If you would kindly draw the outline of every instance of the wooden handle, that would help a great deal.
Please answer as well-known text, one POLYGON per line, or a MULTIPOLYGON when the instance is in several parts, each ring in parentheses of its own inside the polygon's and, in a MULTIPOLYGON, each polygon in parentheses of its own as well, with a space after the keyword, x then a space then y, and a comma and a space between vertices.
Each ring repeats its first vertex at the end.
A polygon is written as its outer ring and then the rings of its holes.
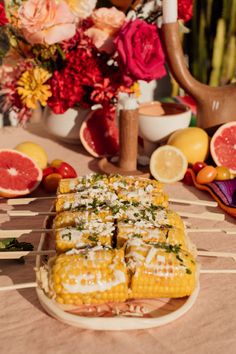
POLYGON ((31 282, 33 283, 27 283, 15 284, 8 286, 1 286, 0 288, 0 292, 7 291, 23 289, 29 288, 33 288, 38 286, 36 282, 31 282))
POLYGON ((177 213, 182 217, 193 218, 209 220, 222 221, 226 220, 225 219, 225 215, 223 214, 218 213, 214 213, 206 212, 198 214, 185 212, 180 211, 180 212, 177 213))
POLYGON ((216 202, 201 200, 189 200, 173 198, 169 198, 169 202, 182 204, 197 205, 203 206, 216 207, 218 206, 218 203, 216 202))
POLYGON ((135 171, 137 168, 137 163, 138 141, 138 109, 132 110, 121 110, 119 118, 119 128, 120 148, 119 167, 126 171, 135 171))

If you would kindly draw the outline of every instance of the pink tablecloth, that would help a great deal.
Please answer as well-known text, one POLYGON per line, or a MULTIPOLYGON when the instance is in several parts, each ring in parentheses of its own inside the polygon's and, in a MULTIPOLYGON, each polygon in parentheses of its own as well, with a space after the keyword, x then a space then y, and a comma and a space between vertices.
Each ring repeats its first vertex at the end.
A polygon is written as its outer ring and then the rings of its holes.
MULTIPOLYGON (((30 353, 34 354, 49 353, 65 354, 72 353, 80 353, 84 354, 101 353, 163 354, 170 353, 192 354, 197 353, 232 354, 236 353, 236 274, 225 274, 211 275, 200 275, 201 288, 197 301, 191 310, 183 317, 172 323, 155 329, 125 332, 98 332, 71 327, 57 321, 46 314, 40 306, 34 289, 30 289, 0 293, 0 354, 21 354, 30 353)), ((80 175, 97 169, 96 161, 86 154, 82 148, 77 146, 69 146, 52 140, 38 125, 29 127, 30 132, 19 128, 3 128, 0 133, 0 148, 13 148, 17 143, 27 140, 38 142, 47 150, 50 160, 57 158, 65 159, 75 167, 80 175)), ((28 257, 25 265, 18 264, 13 261, 0 261, 0 286, 7 285, 12 283, 31 282, 35 280, 33 268, 34 264, 34 258, 28 257)), ((220 251, 236 252, 236 236, 227 236, 222 233, 212 233, 192 234, 192 238, 199 248, 220 251)), ((208 199, 208 195, 178 183, 166 187, 167 192, 173 197, 179 197, 192 200, 197 198, 208 199)), ((15 218, 9 221, 2 220, 2 228, 17 228, 42 227, 43 217, 25 218, 15 218)), ((192 227, 235 227, 235 220, 227 216, 224 222, 207 221, 195 219, 190 220, 192 227)), ((236 268, 236 264, 232 260, 213 258, 201 260, 203 268, 236 268)), ((218 209, 209 210, 204 207, 172 205, 175 210, 186 210, 196 213, 206 211, 222 212, 218 209)), ((34 204, 30 209, 41 210, 48 210, 51 206, 46 200, 34 204)), ((38 236, 33 235, 35 244, 38 240, 38 236)), ((4 208, 3 202, 0 207, 4 208)))

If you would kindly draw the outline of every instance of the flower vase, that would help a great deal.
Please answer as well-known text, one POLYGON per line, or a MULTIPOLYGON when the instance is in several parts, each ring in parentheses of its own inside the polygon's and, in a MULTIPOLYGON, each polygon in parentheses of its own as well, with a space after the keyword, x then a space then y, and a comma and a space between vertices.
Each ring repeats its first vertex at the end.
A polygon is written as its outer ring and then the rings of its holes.
POLYGON ((80 137, 79 137, 81 125, 87 116, 91 109, 84 109, 80 107, 76 108, 71 108, 62 114, 57 114, 52 111, 49 107, 46 107, 43 114, 43 122, 44 126, 49 134, 62 141, 67 143, 76 144, 81 144, 80 137))

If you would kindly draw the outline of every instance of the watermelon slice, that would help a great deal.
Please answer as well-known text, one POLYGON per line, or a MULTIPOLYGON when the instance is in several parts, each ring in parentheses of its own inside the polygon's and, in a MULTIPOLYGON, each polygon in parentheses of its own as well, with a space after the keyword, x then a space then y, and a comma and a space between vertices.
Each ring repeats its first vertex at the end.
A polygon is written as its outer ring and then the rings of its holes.
POLYGON ((229 169, 231 173, 236 173, 236 120, 231 122, 227 123, 220 126, 213 136, 211 140, 210 147, 211 155, 214 161, 217 166, 224 166, 229 169))
POLYGON ((13 197, 25 195, 31 192, 38 186, 42 179, 42 171, 31 158, 24 154, 15 150, 7 149, 0 149, 0 197, 13 197))
POLYGON ((107 109, 101 108, 91 112, 87 118, 82 124, 80 131, 80 138, 83 145, 87 152, 89 152, 92 156, 96 157, 109 156, 113 156, 117 154, 119 149, 119 137, 118 128, 116 124, 115 117, 115 112, 111 111, 107 109))

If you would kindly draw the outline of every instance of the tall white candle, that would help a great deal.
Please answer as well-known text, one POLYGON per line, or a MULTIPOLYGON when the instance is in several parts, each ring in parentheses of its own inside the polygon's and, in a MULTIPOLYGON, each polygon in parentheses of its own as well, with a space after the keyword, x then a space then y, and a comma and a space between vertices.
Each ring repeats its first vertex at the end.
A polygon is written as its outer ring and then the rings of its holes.
POLYGON ((178 13, 178 0, 163 0, 163 23, 172 23, 177 21, 178 13))

